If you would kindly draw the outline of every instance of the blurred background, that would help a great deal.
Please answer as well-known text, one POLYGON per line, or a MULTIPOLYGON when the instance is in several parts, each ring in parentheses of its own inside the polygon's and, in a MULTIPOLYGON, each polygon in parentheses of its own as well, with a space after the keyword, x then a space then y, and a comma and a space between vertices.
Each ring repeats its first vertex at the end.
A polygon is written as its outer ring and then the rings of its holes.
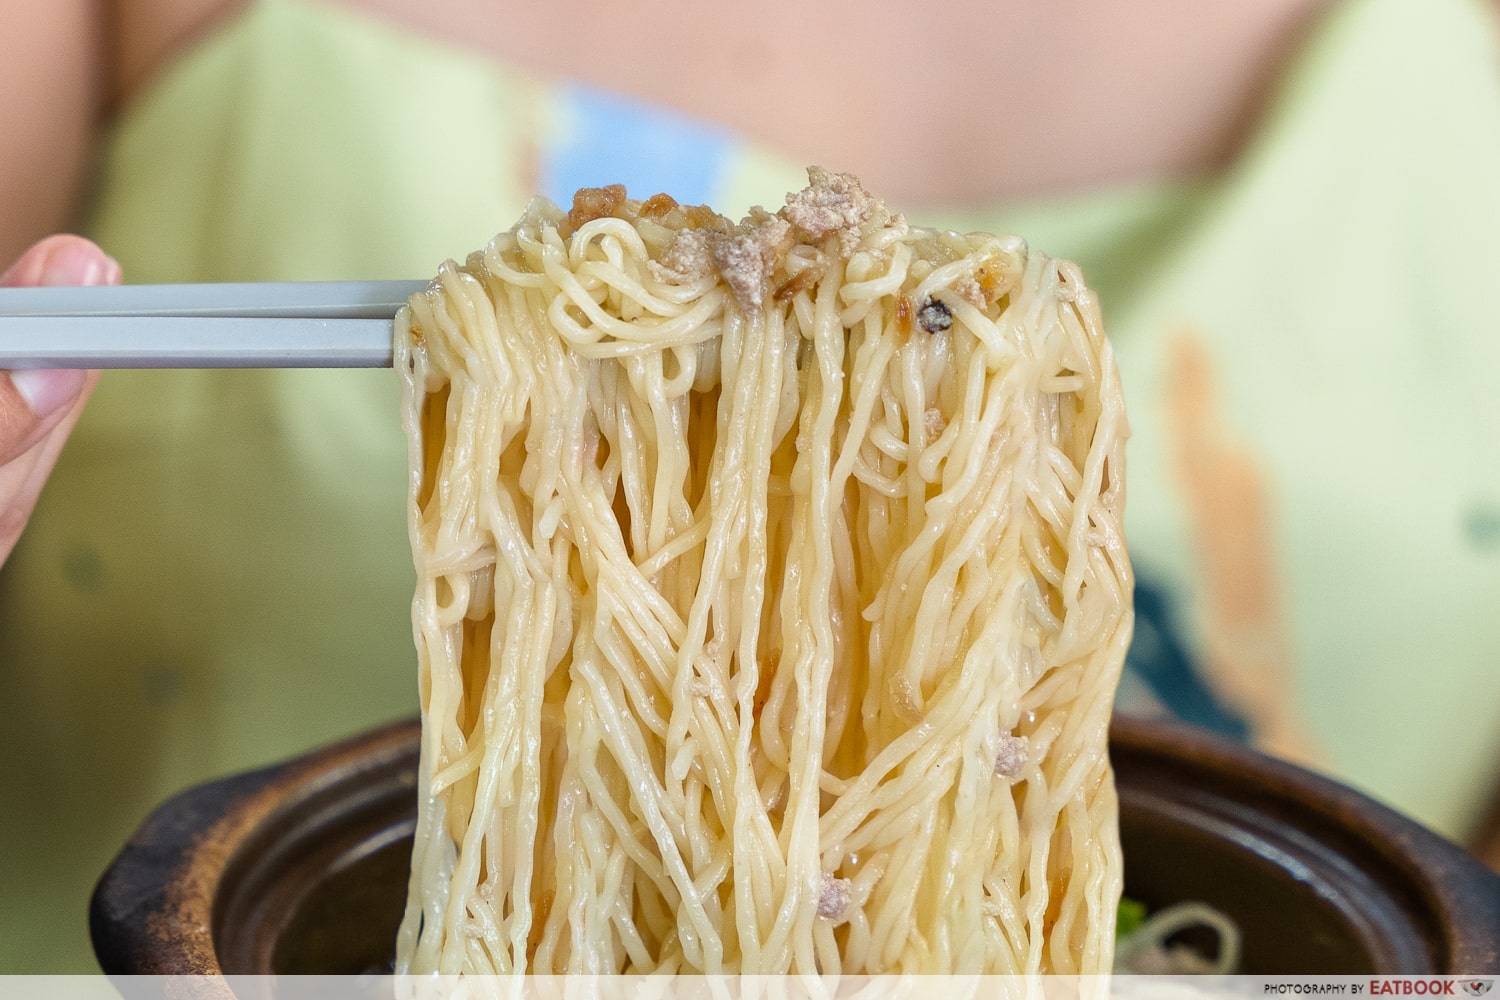
MULTIPOLYGON (((1018 233, 1043 252, 1076 259, 1099 297, 1121 366, 1132 419, 1128 528, 1138 578, 1136 634, 1119 698, 1123 711, 1182 718, 1333 775, 1500 862, 1500 328, 1491 294, 1500 265, 1500 52, 1492 0, 1267 0, 1260 4, 983 2, 707 5, 685 0, 496 4, 482 0, 64 0, 0 3, 0 261, 53 231, 82 231, 115 257, 129 282, 424 278, 509 226, 535 193, 566 204, 576 188, 620 182, 641 199, 659 191, 736 216, 803 186, 809 163, 851 173, 917 224, 1018 233)), ((0 580, 0 973, 92 971, 85 916, 92 882, 152 805, 189 784, 272 761, 416 711, 399 389, 389 371, 113 372, 102 379, 0 580)))

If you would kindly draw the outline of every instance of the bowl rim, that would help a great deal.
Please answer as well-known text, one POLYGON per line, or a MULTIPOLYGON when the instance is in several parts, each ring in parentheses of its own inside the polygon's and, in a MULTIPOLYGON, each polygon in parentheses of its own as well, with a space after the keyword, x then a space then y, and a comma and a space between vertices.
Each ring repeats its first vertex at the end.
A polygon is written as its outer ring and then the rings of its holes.
MULTIPOLYGON (((1397 971, 1465 975, 1500 970, 1500 878, 1457 845, 1367 795, 1297 765, 1271 758, 1243 745, 1190 725, 1116 715, 1109 730, 1112 770, 1131 779, 1118 785, 1122 799, 1162 811, 1186 806, 1235 824, 1259 814, 1287 817, 1374 880, 1408 887, 1402 900, 1422 926, 1436 929, 1424 943, 1433 967, 1397 971), (1138 789, 1140 775, 1164 775, 1175 794, 1152 802, 1152 792, 1138 789), (1193 788, 1212 789, 1194 800, 1193 788)), ((277 764, 193 786, 161 804, 132 835, 99 880, 90 905, 90 931, 97 959, 107 974, 221 975, 217 930, 224 902, 221 886, 261 833, 309 798, 360 777, 412 766, 420 743, 420 724, 414 718, 382 726, 277 764)))

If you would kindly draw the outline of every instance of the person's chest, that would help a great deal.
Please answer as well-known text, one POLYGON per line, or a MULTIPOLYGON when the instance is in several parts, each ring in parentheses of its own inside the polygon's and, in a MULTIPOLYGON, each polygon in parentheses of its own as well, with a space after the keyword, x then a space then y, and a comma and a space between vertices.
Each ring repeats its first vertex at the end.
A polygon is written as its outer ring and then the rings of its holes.
POLYGON ((574 80, 716 123, 792 157, 859 174, 871 189, 902 206, 986 203, 1143 179, 1180 176, 1220 164, 1234 149, 1286 51, 1328 0, 1278 0, 1205 14, 1187 0, 1144 0, 1127 8, 1070 3, 1042 7, 1019 0, 951 0, 918 7, 902 0, 870 0, 857 6, 774 0, 753 4, 705 4, 689 0, 652 0, 630 5, 587 0, 562 0, 546 4, 499 4, 489 0, 333 0, 542 78, 574 80))

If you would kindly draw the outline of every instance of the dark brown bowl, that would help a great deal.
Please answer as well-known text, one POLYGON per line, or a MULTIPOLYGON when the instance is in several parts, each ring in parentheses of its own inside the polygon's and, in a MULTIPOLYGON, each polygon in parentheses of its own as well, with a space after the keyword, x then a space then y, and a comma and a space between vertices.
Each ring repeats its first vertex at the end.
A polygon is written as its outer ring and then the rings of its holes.
MULTIPOLYGON (((1500 971, 1500 879, 1456 846, 1353 790, 1184 727, 1117 719, 1110 741, 1119 792, 1127 894, 1154 907, 1183 899, 1206 901, 1236 920, 1243 933, 1243 972, 1261 974, 1476 974, 1500 971)), ((279 766, 204 785, 170 800, 149 818, 105 873, 92 900, 91 931, 100 965, 110 974, 327 974, 387 970, 403 905, 414 820, 418 727, 409 722, 370 733, 279 766)))

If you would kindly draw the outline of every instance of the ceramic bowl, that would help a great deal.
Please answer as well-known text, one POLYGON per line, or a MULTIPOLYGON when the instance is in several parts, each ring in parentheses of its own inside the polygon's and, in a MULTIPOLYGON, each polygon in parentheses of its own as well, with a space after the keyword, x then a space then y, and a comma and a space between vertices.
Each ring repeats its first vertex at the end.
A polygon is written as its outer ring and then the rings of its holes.
MULTIPOLYGON (((1500 970, 1500 879, 1457 846, 1347 787, 1186 727, 1121 718, 1111 730, 1111 752, 1117 778, 1127 894, 1154 907, 1181 900, 1204 900, 1237 921, 1243 936, 1242 972, 1260 974, 1474 974, 1500 970)), ((414 822, 418 727, 409 722, 372 732, 284 764, 197 787, 162 805, 130 840, 98 884, 91 910, 91 931, 99 964, 111 974, 333 974, 388 970, 402 908, 414 822)))

